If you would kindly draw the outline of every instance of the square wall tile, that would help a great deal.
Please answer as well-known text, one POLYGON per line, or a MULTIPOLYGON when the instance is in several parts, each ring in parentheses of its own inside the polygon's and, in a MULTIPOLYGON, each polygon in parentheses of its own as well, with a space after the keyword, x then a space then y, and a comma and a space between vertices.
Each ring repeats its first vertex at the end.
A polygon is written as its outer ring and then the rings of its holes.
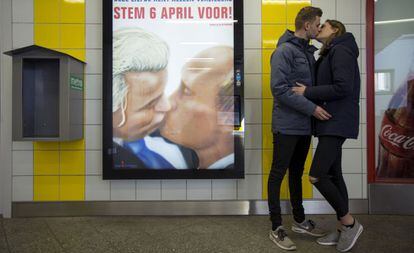
POLYGON ((59 174, 60 164, 60 156, 59 151, 34 151, 34 175, 57 175, 59 174))
POLYGON ((261 174, 262 172, 262 151, 260 150, 251 150, 245 149, 244 153, 245 155, 244 159, 245 169, 245 173, 248 174, 261 174))
POLYGON ((270 174, 272 164, 273 160, 273 150, 261 150, 262 156, 262 174, 270 174))
POLYGON ((80 201, 85 200, 85 176, 61 176, 60 179, 60 200, 65 201, 80 201))
POLYGON ((136 197, 137 195, 137 200, 149 200, 147 201, 156 200, 161 200, 161 181, 159 180, 137 180, 137 190, 136 197))
POLYGON ((362 125, 364 124, 360 124, 359 129, 359 134, 357 139, 348 139, 344 142, 343 147, 344 148, 355 148, 359 149, 362 148, 362 137, 363 133, 362 132, 362 125))
POLYGON ((102 72, 102 50, 98 49, 87 49, 86 52, 86 61, 87 63, 85 69, 85 73, 88 74, 101 74, 102 72))
POLYGON ((367 95, 366 91, 367 89, 366 85, 367 87, 367 79, 366 81, 367 75, 365 74, 361 74, 360 78, 361 80, 361 93, 360 97, 362 98, 366 98, 366 93, 367 95))
POLYGON ((162 196, 162 200, 186 200, 186 181, 184 180, 162 180, 161 182, 162 196))
POLYGON ((247 175, 246 174, 245 179, 239 179, 237 182, 238 199, 241 200, 258 200, 262 199, 262 175, 247 175))
POLYGON ((85 75, 85 99, 102 99, 102 88, 103 84, 102 79, 102 75, 91 74, 89 75, 85 75))
POLYGON ((114 180, 109 183, 111 183, 110 192, 110 199, 113 200, 135 200, 136 198, 136 184, 135 180, 114 180))
POLYGON ((262 123, 265 124, 272 124, 272 120, 273 110, 274 100, 272 99, 263 99, 262 102, 262 123))
POLYGON ((246 99, 249 98, 261 98, 262 96, 262 89, 261 85, 262 81, 262 75, 260 74, 247 74, 243 77, 245 78, 244 83, 244 96, 246 99))
POLYGON ((61 37, 60 39, 61 43, 60 48, 82 49, 86 48, 85 47, 85 25, 83 24, 62 24, 61 27, 61 37))
POLYGON ((102 116, 102 100, 85 100, 86 113, 85 122, 86 125, 96 125, 101 124, 103 123, 102 116))
POLYGON ((212 181, 210 180, 187 180, 187 200, 211 200, 212 196, 212 181))
POLYGON ((363 174, 344 174, 344 179, 347 187, 349 199, 361 199, 362 197, 362 182, 363 174))
POLYGON ((34 22, 37 23, 59 23, 60 21, 60 0, 35 0, 33 1, 34 11, 34 22))
POLYGON ((261 64, 261 50, 253 49, 246 49, 244 53, 245 60, 244 69, 245 74, 253 74, 262 73, 261 64))
POLYGON ((262 112, 262 100, 258 99, 246 99, 244 100, 245 118, 245 123, 253 123, 260 124, 262 121, 262 116, 261 118, 262 112))
POLYGON ((27 150, 25 151, 33 150, 33 142, 31 141, 13 141, 12 146, 12 150, 27 150))
POLYGON ((13 175, 16 176, 16 175, 27 176, 33 175, 33 151, 13 151, 12 154, 12 161, 13 175))
POLYGON ((86 154, 85 160, 86 158, 86 174, 89 175, 102 175, 103 168, 102 163, 102 151, 86 151, 85 156, 86 154))
POLYGON ((265 149, 273 149, 273 137, 272 128, 271 124, 263 124, 262 127, 262 137, 263 135, 262 144, 262 148, 265 149))
POLYGON ((262 145, 261 125, 256 125, 246 124, 245 127, 245 148, 248 149, 260 149, 262 145))
POLYGON ((260 49, 261 47, 261 37, 262 39, 261 30, 261 26, 258 24, 247 24, 243 26, 244 30, 244 48, 247 49, 247 48, 252 49, 260 49))
POLYGON ((336 1, 332 0, 312 0, 312 6, 318 7, 322 9, 323 13, 321 20, 321 23, 325 21, 327 19, 336 19, 336 1))
POLYGON ((102 176, 86 176, 86 184, 85 188, 86 192, 86 200, 110 200, 110 181, 104 180, 103 181, 102 176))
POLYGON ((59 199, 59 176, 34 176, 34 185, 33 190, 34 188, 33 200, 36 201, 58 201, 59 199))
POLYGON ((244 18, 244 24, 260 24, 261 22, 261 18, 262 0, 243 0, 243 6, 244 12, 243 10, 244 18))
POLYGON ((29 23, 33 23, 34 21, 34 1, 28 0, 13 0, 12 3, 12 12, 13 22, 19 22, 24 23, 22 22, 29 23))
POLYGON ((61 151, 60 154, 60 175, 85 175, 85 151, 61 151))
POLYGON ((14 24, 12 25, 13 33, 12 31, 13 37, 13 49, 22 48, 20 47, 30 46, 34 44, 33 38, 34 34, 34 31, 33 24, 14 24))
POLYGON ((361 99, 360 102, 360 123, 364 124, 368 123, 367 122, 366 118, 367 120, 366 104, 366 99, 361 99))
POLYGON ((85 23, 85 1, 73 1, 61 0, 60 6, 61 10, 61 22, 64 23, 81 23, 81 24, 85 23))
POLYGON ((237 198, 237 180, 227 180, 222 179, 224 180, 212 180, 212 199, 215 200, 233 200, 237 198))
POLYGON ((367 48, 366 41, 366 25, 363 23, 361 26, 361 48, 367 48))
POLYGON ((262 20, 263 24, 284 24, 286 23, 287 9, 286 1, 284 0, 274 0, 270 1, 262 1, 262 7, 261 5, 262 13, 262 20))
POLYGON ((277 45, 279 38, 283 35, 287 28, 285 24, 281 24, 283 25, 263 25, 262 28, 262 48, 271 49, 275 49, 277 45))
POLYGON ((103 12, 102 7, 102 3, 103 1, 90 0, 86 0, 85 3, 86 12, 87 14, 85 18, 87 24, 94 23, 102 24, 102 14, 103 12))
POLYGON ((343 22, 343 23, 354 24, 359 24, 361 21, 361 0, 336 0, 337 15, 337 19, 343 22))
POLYGON ((367 173, 367 149, 365 148, 361 150, 362 152, 362 173, 368 174, 367 173))
POLYGON ((101 150, 102 148, 102 126, 100 125, 86 125, 85 128, 85 137, 86 149, 89 150, 101 150))
POLYGON ((343 149, 342 154, 342 169, 343 173, 362 173, 362 153, 361 149, 343 149))
POLYGON ((313 192, 313 199, 325 199, 319 191, 315 186, 312 186, 313 192))
POLYGON ((360 14, 361 18, 360 19, 362 24, 366 24, 366 0, 361 0, 361 16, 360 14))
POLYGON ((60 25, 58 24, 35 24, 34 27, 34 44, 48 48, 54 49, 59 48, 60 48, 60 25))
POLYGON ((89 49, 102 49, 102 38, 103 28, 101 24, 87 24, 86 27, 86 48, 89 49))
POLYGON ((362 198, 364 199, 368 199, 368 194, 367 191, 368 193, 367 179, 368 181, 367 174, 363 174, 362 177, 362 198))
POLYGON ((12 200, 13 202, 26 201, 33 201, 33 176, 13 176, 13 185, 12 200))

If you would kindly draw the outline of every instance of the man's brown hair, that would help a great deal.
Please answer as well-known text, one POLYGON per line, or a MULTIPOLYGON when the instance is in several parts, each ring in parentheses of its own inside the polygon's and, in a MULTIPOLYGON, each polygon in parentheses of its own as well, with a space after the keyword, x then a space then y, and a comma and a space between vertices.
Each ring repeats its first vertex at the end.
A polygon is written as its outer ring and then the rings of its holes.
POLYGON ((298 30, 304 27, 305 22, 313 22, 317 16, 321 17, 323 13, 321 9, 317 7, 307 6, 305 7, 303 7, 298 13, 295 19, 295 29, 298 30))

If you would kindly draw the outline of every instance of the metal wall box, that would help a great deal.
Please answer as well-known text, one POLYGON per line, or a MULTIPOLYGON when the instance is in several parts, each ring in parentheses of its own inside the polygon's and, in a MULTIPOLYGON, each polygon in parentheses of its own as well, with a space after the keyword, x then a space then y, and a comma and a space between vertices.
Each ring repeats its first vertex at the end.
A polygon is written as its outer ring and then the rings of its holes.
POLYGON ((84 69, 85 62, 79 60, 67 54, 34 45, 6 52, 4 53, 13 57, 13 90, 12 94, 13 98, 13 141, 67 141, 83 139, 83 122, 84 116, 83 103, 84 69))

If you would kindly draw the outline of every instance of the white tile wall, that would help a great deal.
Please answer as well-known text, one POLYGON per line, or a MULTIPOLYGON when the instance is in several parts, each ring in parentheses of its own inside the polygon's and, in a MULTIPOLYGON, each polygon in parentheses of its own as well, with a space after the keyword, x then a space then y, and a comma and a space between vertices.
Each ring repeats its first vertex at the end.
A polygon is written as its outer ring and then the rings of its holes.
POLYGON ((244 94, 246 99, 249 98, 261 98, 262 96, 262 75, 260 74, 247 74, 245 75, 244 86, 244 94))
POLYGON ((102 84, 103 86, 102 79, 102 75, 98 75, 88 74, 90 75, 85 75, 85 99, 102 99, 102 84))
POLYGON ((248 124, 246 125, 245 126, 245 148, 248 149, 261 149, 262 145, 262 126, 260 125, 252 125, 248 124))
POLYGON ((361 25, 359 24, 345 24, 346 30, 354 35, 356 41, 359 48, 362 48, 361 41, 361 25))
POLYGON ((32 201, 33 199, 33 176, 13 176, 12 189, 12 201, 18 202, 19 201, 32 201))
POLYGON ((12 28, 13 28, 12 32, 13 36, 13 49, 15 49, 27 46, 34 44, 33 37, 34 39, 33 33, 34 35, 33 28, 33 24, 23 23, 15 23, 12 28))
POLYGON ((237 180, 226 180, 222 179, 224 180, 212 180, 212 196, 213 200, 232 200, 237 199, 237 180))
POLYGON ((12 150, 33 150, 33 142, 29 141, 14 141, 12 144, 12 150))
POLYGON ((246 24, 244 27, 244 46, 245 48, 254 49, 260 49, 262 45, 261 46, 262 41, 261 40, 261 25, 259 24, 249 25, 251 24, 246 24))
POLYGON ((335 0, 312 0, 312 6, 315 6, 321 8, 323 12, 322 19, 321 17, 323 23, 326 19, 336 19, 336 11, 335 0))
POLYGON ((260 124, 262 121, 262 100, 260 99, 246 99, 244 100, 245 118, 245 123, 250 124, 248 123, 256 124, 260 124))
POLYGON ((246 49, 244 52, 244 60, 245 58, 244 66, 244 70, 246 74, 262 73, 261 50, 255 49, 246 49))
POLYGON ((86 112, 85 123, 87 125, 98 125, 96 124, 102 125, 102 100, 85 100, 85 114, 86 112))
POLYGON ((212 180, 187 180, 187 200, 211 200, 212 198, 212 180))
POLYGON ((96 23, 101 24, 102 22, 102 2, 104 1, 92 0, 86 0, 85 3, 86 12, 85 10, 86 15, 85 19, 87 24, 96 23))
POLYGON ((102 50, 98 49, 87 49, 86 52, 86 61, 87 63, 85 69, 85 73, 88 74, 101 74, 102 72, 102 50))
POLYGON ((360 14, 361 14, 361 10, 360 5, 361 4, 360 0, 336 0, 336 7, 337 19, 342 22, 344 23, 353 24, 359 24, 361 19, 360 14))
POLYGON ((248 174, 261 174, 262 172, 262 150, 252 150, 246 149, 245 152, 245 158, 244 156, 245 164, 245 173, 248 174))
POLYGON ((29 175, 33 175, 33 151, 12 151, 12 160, 13 176, 20 175, 28 176, 29 175))
POLYGON ((86 48, 89 49, 102 49, 102 28, 103 30, 102 24, 86 24, 86 48))
POLYGON ((101 150, 97 151, 91 150, 87 150, 85 154, 86 170, 86 174, 89 175, 102 175, 102 152, 101 150))
POLYGON ((102 176, 86 176, 85 198, 87 200, 110 200, 110 181, 104 180, 106 181, 102 180, 102 176))
POLYGON ((136 184, 135 180, 112 180, 114 181, 110 181, 110 199, 113 200, 135 200, 136 198, 136 184))
POLYGON ((86 125, 85 128, 85 136, 84 134, 85 140, 85 145, 87 150, 101 150, 102 148, 102 126, 100 125, 86 125))
POLYGON ((12 22, 17 23, 33 23, 33 2, 35 1, 29 0, 13 0, 12 3, 12 22))
POLYGON ((237 184, 238 186, 238 199, 241 200, 258 200, 262 199, 262 175, 247 175, 246 174, 245 179, 238 180, 237 184))
POLYGON ((136 197, 137 195, 137 200, 161 200, 161 181, 159 180, 137 180, 137 192, 136 197))
POLYGON ((362 153, 360 149, 343 149, 342 156, 342 167, 343 173, 362 173, 362 167, 361 169, 362 163, 362 153))
POLYGON ((344 174, 344 179, 347 186, 348 193, 349 199, 361 199, 362 197, 362 174, 344 174))
POLYGON ((161 186, 162 190, 161 192, 162 200, 186 200, 186 180, 163 180, 161 182, 161 186))
POLYGON ((243 0, 244 16, 244 24, 260 24, 261 22, 261 4, 262 0, 243 0))

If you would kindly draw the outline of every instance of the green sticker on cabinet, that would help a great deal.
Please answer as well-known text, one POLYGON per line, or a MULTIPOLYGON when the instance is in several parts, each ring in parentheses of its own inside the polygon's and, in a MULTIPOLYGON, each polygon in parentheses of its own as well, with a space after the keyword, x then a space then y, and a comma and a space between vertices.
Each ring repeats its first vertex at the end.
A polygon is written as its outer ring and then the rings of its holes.
POLYGON ((82 91, 83 89, 83 79, 73 76, 70 76, 70 88, 75 90, 79 90, 82 91))

